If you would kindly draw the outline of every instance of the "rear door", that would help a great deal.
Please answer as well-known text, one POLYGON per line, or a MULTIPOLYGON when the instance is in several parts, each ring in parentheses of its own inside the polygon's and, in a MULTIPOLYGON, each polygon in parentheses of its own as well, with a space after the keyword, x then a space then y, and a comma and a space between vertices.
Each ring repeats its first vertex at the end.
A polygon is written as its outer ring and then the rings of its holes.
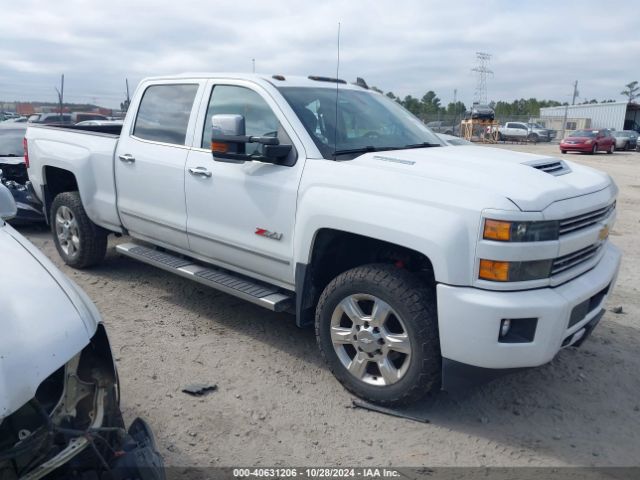
POLYGON ((118 207, 122 222, 131 235, 164 246, 188 249, 186 226, 186 208, 184 192, 185 167, 188 151, 187 144, 192 141, 194 120, 192 113, 197 107, 197 99, 205 82, 191 81, 169 81, 159 84, 141 85, 140 92, 131 107, 138 110, 136 116, 124 125, 115 156, 115 167, 118 207))
MULTIPOLYGON (((251 82, 226 80, 211 82, 203 99, 193 147, 189 153, 186 168, 185 183, 188 218, 187 227, 190 246, 194 256, 235 271, 247 274, 287 288, 292 288, 294 281, 293 238, 298 189, 304 165, 305 153, 301 142, 273 97, 262 87, 251 82), (254 161, 239 163, 214 162, 210 148, 211 117, 216 114, 240 114, 245 118, 246 134, 258 136, 276 136, 282 144, 293 144, 291 167, 254 161)), ((257 144, 247 144, 247 153, 257 148, 257 144)))

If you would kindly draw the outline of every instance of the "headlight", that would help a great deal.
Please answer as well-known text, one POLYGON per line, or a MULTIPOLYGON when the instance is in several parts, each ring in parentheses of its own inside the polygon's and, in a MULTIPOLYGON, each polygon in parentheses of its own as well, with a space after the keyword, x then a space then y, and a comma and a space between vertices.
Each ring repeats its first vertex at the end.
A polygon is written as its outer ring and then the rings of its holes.
POLYGON ((501 282, 513 282, 537 280, 548 278, 550 275, 553 260, 526 261, 520 262, 497 261, 482 259, 480 261, 479 278, 485 280, 501 282))
POLYGON ((492 240, 510 242, 528 242, 557 240, 559 237, 559 221, 536 221, 514 222, 486 219, 484 223, 483 238, 488 240, 492 240))

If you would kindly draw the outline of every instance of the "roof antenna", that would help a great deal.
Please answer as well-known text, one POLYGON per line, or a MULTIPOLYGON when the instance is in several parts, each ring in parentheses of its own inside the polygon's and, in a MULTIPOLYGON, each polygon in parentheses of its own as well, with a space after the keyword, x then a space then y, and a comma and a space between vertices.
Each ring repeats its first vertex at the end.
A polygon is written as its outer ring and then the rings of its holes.
POLYGON ((336 160, 337 142, 338 113, 338 102, 339 82, 337 81, 339 78, 340 54, 340 42, 341 24, 342 23, 338 22, 337 48, 337 55, 336 78, 336 89, 335 112, 334 137, 334 160, 336 160))

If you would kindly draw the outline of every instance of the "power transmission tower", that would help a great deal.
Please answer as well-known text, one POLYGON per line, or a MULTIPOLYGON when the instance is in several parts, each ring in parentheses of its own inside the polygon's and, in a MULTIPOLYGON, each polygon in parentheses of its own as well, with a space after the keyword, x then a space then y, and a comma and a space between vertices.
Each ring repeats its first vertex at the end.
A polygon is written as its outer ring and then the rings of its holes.
POLYGON ((477 66, 471 70, 477 75, 477 82, 475 94, 475 101, 481 104, 487 104, 487 75, 493 75, 493 71, 488 68, 489 61, 492 55, 484 52, 476 52, 477 66))

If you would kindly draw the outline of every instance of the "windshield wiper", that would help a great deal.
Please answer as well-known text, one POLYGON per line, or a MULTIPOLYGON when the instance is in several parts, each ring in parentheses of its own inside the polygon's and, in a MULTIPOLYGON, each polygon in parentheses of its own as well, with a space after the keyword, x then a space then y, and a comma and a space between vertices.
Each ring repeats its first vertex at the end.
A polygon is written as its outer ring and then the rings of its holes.
POLYGON ((409 149, 424 148, 435 147, 439 147, 443 146, 440 144, 427 142, 423 142, 421 143, 413 144, 409 144, 402 147, 396 148, 399 149, 409 149))
POLYGON ((351 149, 337 150, 333 152, 333 156, 345 155, 350 154, 364 153, 381 151, 396 150, 398 147, 382 147, 367 146, 351 149))

